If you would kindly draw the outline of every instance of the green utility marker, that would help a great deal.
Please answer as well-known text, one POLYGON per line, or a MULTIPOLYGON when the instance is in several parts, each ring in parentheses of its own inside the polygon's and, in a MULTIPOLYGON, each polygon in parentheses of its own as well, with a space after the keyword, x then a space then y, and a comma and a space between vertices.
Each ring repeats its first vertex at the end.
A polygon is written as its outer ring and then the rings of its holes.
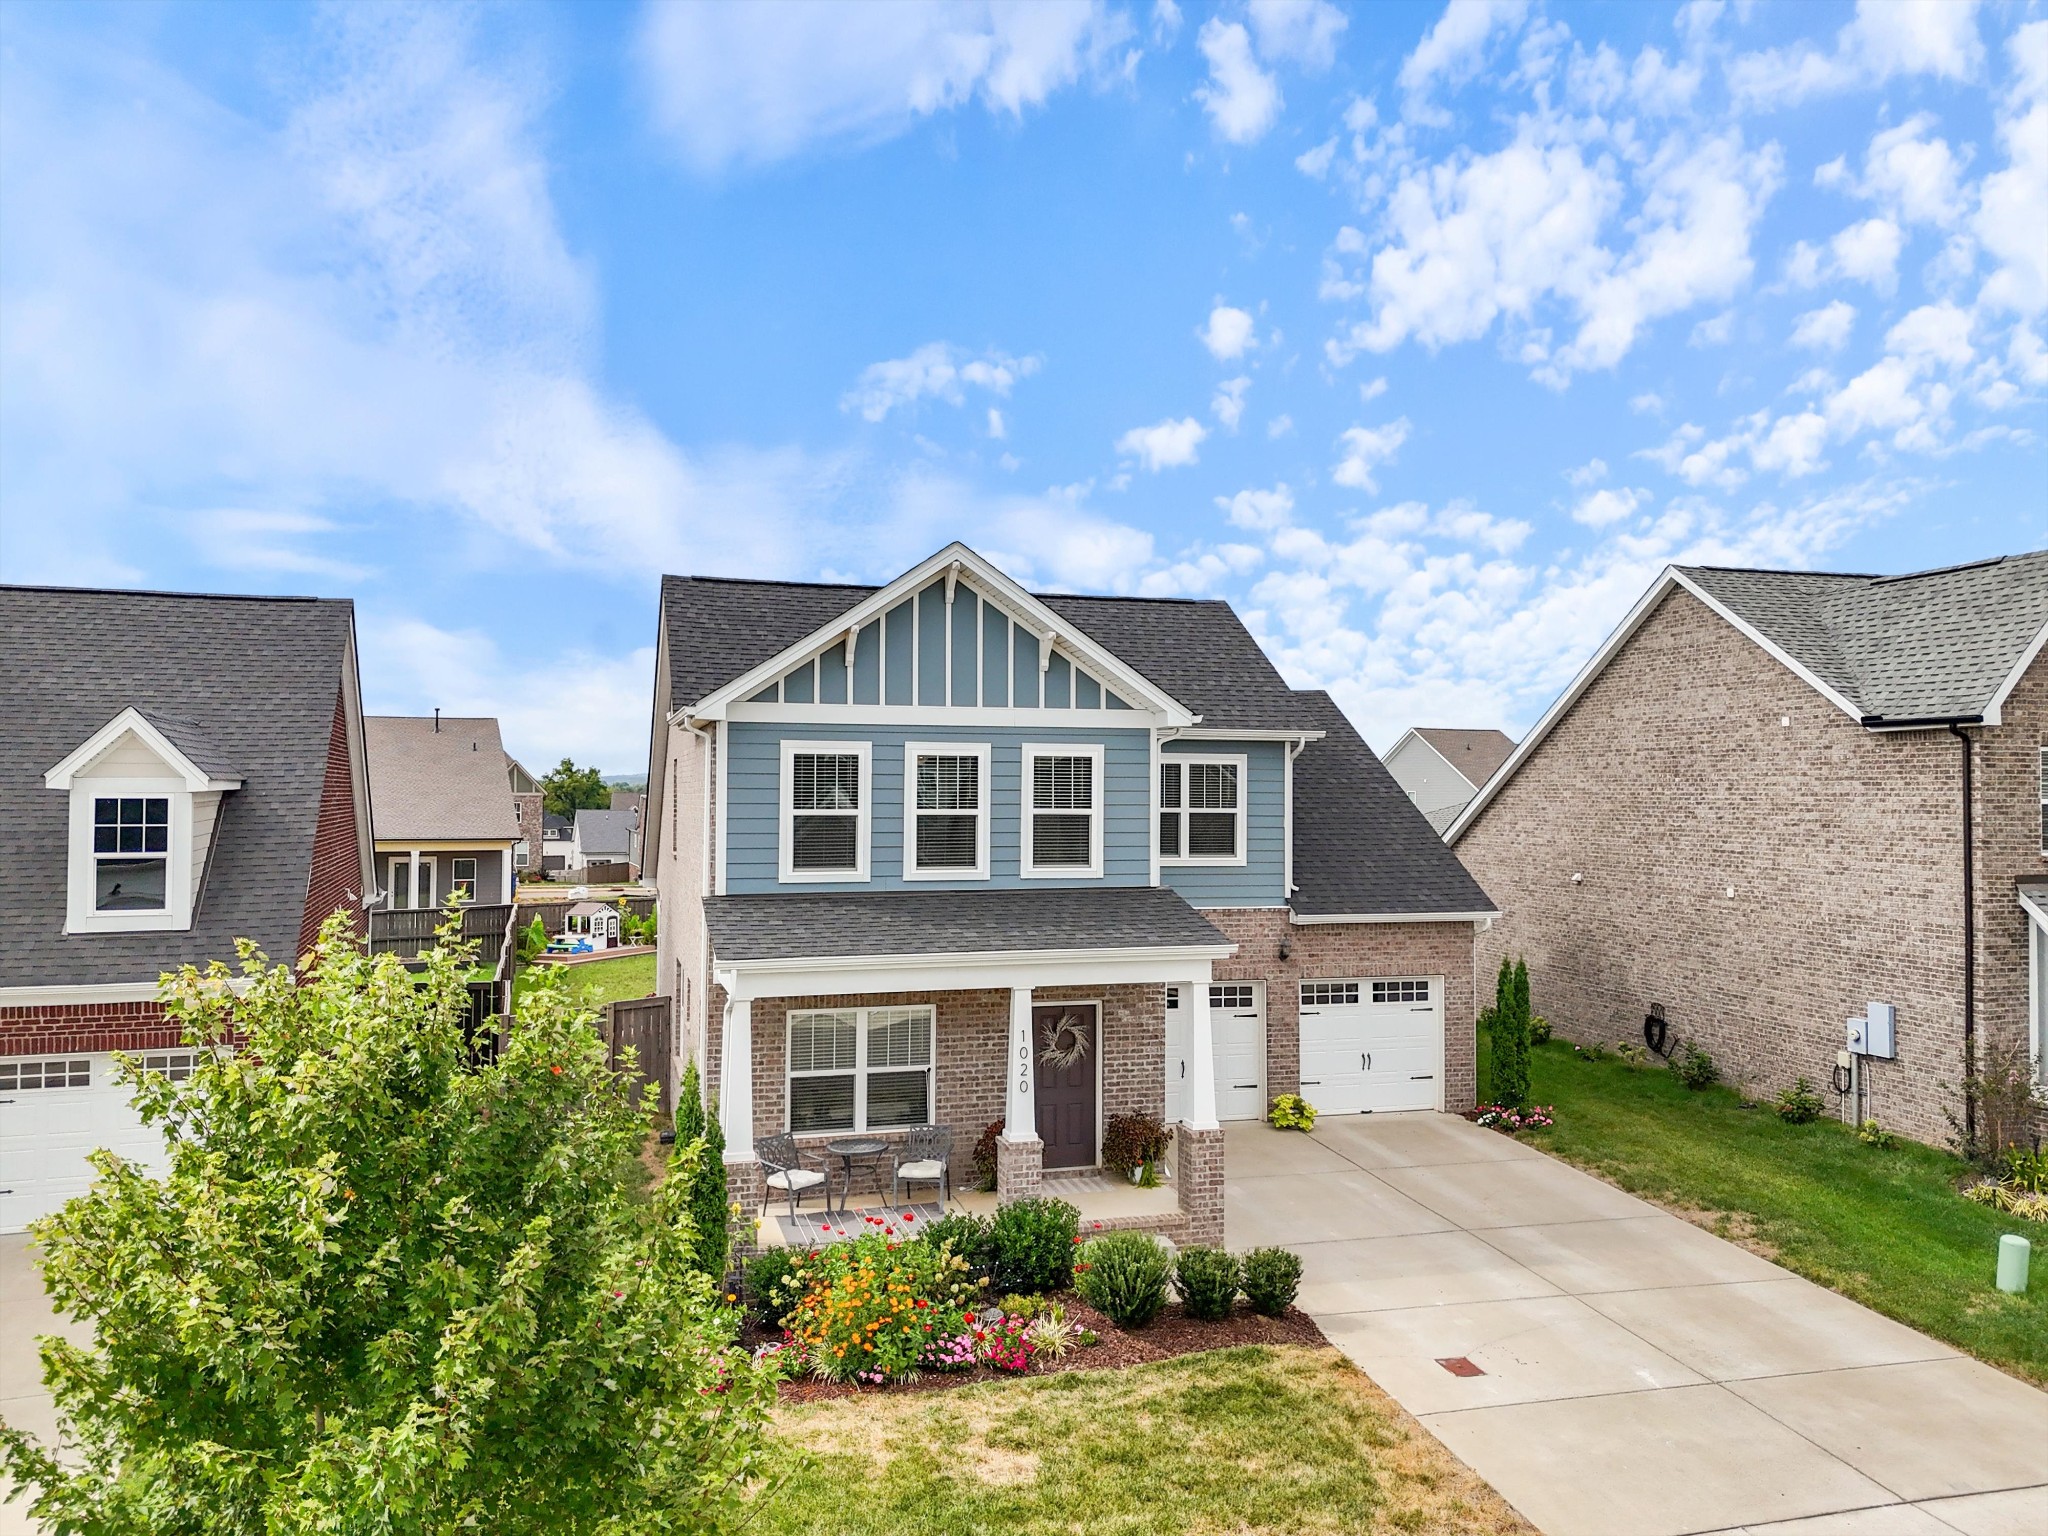
POLYGON ((2004 1234, 1999 1240, 1996 1280, 1997 1289, 2014 1294, 2023 1294, 2028 1288, 2028 1277, 2031 1246, 2027 1238, 2014 1234, 2004 1234))

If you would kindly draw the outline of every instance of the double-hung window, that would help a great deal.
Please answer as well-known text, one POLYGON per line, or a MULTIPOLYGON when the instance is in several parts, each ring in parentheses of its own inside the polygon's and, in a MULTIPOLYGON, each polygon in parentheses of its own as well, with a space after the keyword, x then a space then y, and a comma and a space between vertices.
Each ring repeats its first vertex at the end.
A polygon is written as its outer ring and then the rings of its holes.
POLYGON ((871 775, 869 743, 784 741, 781 758, 780 878, 787 882, 866 881, 869 873, 871 775))
POLYGON ((161 912, 167 907, 170 819, 168 796, 118 796, 95 798, 93 834, 94 880, 94 909, 99 912, 161 912))
POLYGON ((934 1010, 925 1005, 793 1012, 788 1017, 788 1128, 793 1133, 854 1132, 887 1130, 931 1123, 934 1010))
POLYGON ((1028 746, 1023 747, 1026 823, 1021 874, 1027 878, 1098 877, 1102 874, 1102 840, 1103 748, 1099 745, 1063 746, 1028 746))
POLYGON ((477 860, 473 857, 454 857, 451 862, 451 893, 457 902, 467 905, 474 902, 477 877, 477 860))
POLYGON ((1159 853, 1162 861, 1186 864, 1243 865, 1246 861, 1245 816, 1246 759, 1242 757, 1196 757, 1176 755, 1162 760, 1159 767, 1158 804, 1159 853))
POLYGON ((906 743, 904 772, 906 812, 904 879, 986 879, 989 874, 989 809, 991 748, 985 744, 940 744, 906 743))

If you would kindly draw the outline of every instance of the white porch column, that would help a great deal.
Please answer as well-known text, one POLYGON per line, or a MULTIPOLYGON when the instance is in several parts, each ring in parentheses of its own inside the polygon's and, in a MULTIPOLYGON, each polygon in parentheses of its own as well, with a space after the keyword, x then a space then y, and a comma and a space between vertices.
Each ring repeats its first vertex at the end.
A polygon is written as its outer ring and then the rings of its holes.
POLYGON ((1204 976, 1182 983, 1184 1001, 1192 1006, 1188 1018, 1188 1083, 1185 1124, 1193 1130, 1214 1130, 1219 1128, 1217 1109, 1213 1039, 1208 978, 1204 976))
POLYGON ((416 846, 410 852, 407 899, 406 904, 409 908, 418 907, 420 851, 416 846))
POLYGON ((729 1161, 751 1160, 754 1156, 751 1043, 751 1002, 745 999, 728 1000, 724 1014, 719 1103, 720 1120, 726 1145, 725 1157, 729 1161))
POLYGON ((1033 992, 1026 987, 1011 989, 1011 1002, 1005 1124, 1003 1135, 1010 1141, 1036 1140, 1034 1047, 1031 1021, 1033 992))

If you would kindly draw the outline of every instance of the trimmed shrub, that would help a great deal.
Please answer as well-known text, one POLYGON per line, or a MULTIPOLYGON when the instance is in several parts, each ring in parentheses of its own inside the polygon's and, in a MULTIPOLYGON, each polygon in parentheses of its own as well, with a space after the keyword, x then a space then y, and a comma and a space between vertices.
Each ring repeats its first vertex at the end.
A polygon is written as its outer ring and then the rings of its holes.
POLYGON ((1068 1202, 1052 1198, 1035 1198, 1001 1206, 991 1227, 993 1285, 1002 1292, 1043 1293, 1066 1289, 1071 1282, 1079 1212, 1068 1202))
POLYGON ((1118 1175, 1127 1177, 1135 1170, 1147 1165, 1155 1165, 1163 1159, 1170 1135, 1160 1120, 1147 1114, 1126 1114, 1111 1117, 1105 1125, 1102 1149, 1102 1162, 1106 1169, 1118 1175))
POLYGON ((1167 1284, 1173 1266, 1164 1248, 1149 1235, 1136 1232, 1114 1232, 1082 1244, 1075 1267, 1077 1289, 1082 1299, 1122 1328, 1141 1328, 1156 1318, 1167 1302, 1167 1284))
POLYGON ((1187 1316, 1202 1321, 1222 1320, 1230 1315, 1240 1286, 1242 1266, 1236 1257, 1221 1249, 1195 1246, 1181 1249, 1177 1257, 1175 1283, 1187 1316))
POLYGON ((1528 1104, 1530 1096, 1530 1026, 1529 987, 1526 963, 1508 961, 1504 956, 1497 977, 1495 1003, 1489 1012, 1491 1043, 1490 1070, 1493 1100, 1501 1105, 1517 1109, 1528 1104))
POLYGON ((1541 1045, 1549 1043, 1553 1037, 1554 1030, 1551 1022, 1542 1016, 1533 1016, 1530 1020, 1529 1033, 1531 1045, 1541 1045))
POLYGON ((1688 1090, 1698 1092, 1711 1087, 1719 1080, 1720 1071, 1712 1056, 1695 1042, 1687 1039, 1672 1056, 1669 1065, 1671 1071, 1688 1090))
POLYGON ((1247 1252, 1241 1259, 1241 1288, 1249 1305, 1259 1314, 1271 1317, 1281 1316, 1295 1300, 1303 1269, 1302 1258, 1287 1249, 1275 1247, 1262 1247, 1247 1252))
POLYGON ((1794 1086, 1783 1091, 1777 1098, 1775 1108, 1781 1120, 1791 1124, 1806 1124, 1816 1121, 1825 1110, 1825 1101, 1814 1089, 1809 1079, 1802 1076, 1797 1079, 1794 1086))
POLYGON ((724 1274, 730 1252, 730 1203, 723 1157, 725 1146, 721 1121, 704 1103, 695 1061, 686 1064, 675 1113, 675 1140, 668 1163, 672 1176, 680 1174, 688 1180, 685 1205, 695 1229, 694 1246, 696 1268, 715 1279, 724 1274), (693 1159, 689 1154, 692 1145, 700 1148, 693 1159))
POLYGON ((765 1248, 743 1266, 745 1298, 749 1313, 767 1326, 782 1327, 800 1298, 800 1284, 791 1280, 801 1263, 813 1257, 813 1251, 786 1247, 765 1248))
POLYGON ((993 1261, 993 1244, 990 1220, 963 1210, 920 1224, 919 1233, 922 1240, 935 1246, 946 1245, 967 1264, 969 1272, 985 1281, 993 1261))

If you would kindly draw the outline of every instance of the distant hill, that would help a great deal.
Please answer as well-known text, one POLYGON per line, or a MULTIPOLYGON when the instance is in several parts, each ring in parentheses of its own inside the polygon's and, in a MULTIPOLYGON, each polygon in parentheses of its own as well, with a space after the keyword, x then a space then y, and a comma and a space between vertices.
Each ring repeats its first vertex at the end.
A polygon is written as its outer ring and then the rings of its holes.
POLYGON ((608 787, 641 792, 645 791, 647 782, 646 775, 643 773, 636 775, 629 774, 606 776, 602 781, 608 787))

